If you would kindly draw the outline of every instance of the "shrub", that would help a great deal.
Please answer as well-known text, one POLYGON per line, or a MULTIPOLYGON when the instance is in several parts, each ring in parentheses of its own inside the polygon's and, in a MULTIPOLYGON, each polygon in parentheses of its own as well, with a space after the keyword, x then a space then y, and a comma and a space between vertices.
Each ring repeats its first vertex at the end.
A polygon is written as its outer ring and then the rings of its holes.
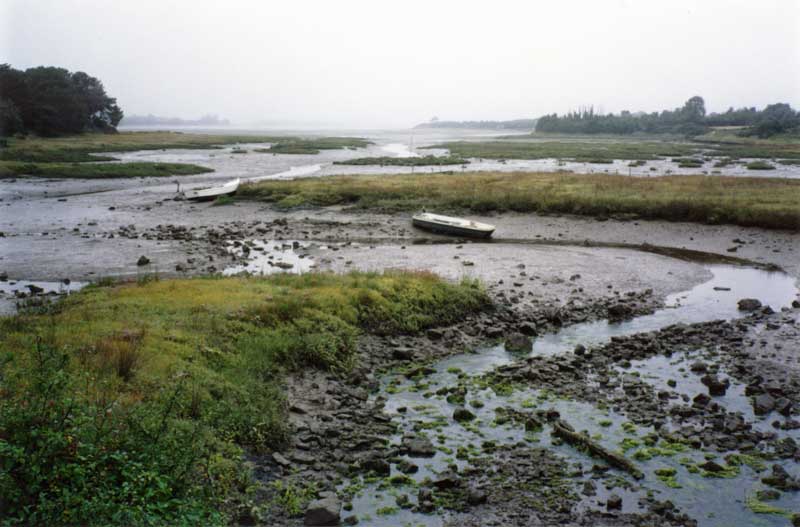
POLYGON ((0 457, 3 467, 0 477, 4 521, 9 524, 65 525, 152 524, 221 523, 222 517, 208 487, 197 484, 193 474, 206 456, 207 447, 198 427, 179 419, 177 401, 183 389, 182 382, 134 408, 106 395, 108 387, 96 384, 91 375, 68 371, 68 355, 39 342, 26 363, 20 365, 21 358, 6 359, 0 372, 4 380, 0 408, 0 457))

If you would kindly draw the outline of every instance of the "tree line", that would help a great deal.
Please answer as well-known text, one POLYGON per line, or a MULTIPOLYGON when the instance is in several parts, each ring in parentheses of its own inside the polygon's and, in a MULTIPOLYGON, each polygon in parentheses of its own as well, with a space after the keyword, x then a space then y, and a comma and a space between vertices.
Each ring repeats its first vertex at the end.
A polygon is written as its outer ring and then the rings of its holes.
POLYGON ((8 64, 1 64, 0 69, 0 136, 34 133, 41 136, 54 136, 91 131, 114 132, 124 113, 117 104, 116 99, 108 96, 101 81, 83 72, 71 72, 63 68, 42 66, 21 70, 14 69, 8 64))
POLYGON ((731 107, 726 112, 706 114, 705 100, 697 95, 687 100, 683 107, 651 113, 622 111, 618 114, 596 113, 593 107, 584 108, 560 116, 556 114, 546 115, 537 120, 535 131, 580 134, 603 134, 670 133, 691 136, 705 134, 711 127, 722 126, 733 126, 742 128, 738 133, 742 135, 752 135, 764 138, 783 133, 800 132, 800 112, 795 111, 788 103, 778 103, 769 105, 759 111, 755 107, 735 109, 731 107))

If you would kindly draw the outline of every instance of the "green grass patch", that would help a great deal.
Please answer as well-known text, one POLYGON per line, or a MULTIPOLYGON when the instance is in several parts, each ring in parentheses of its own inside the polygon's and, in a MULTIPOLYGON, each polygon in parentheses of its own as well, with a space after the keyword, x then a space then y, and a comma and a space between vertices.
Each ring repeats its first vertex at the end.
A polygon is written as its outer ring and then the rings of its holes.
POLYGON ((213 172, 213 169, 192 164, 147 162, 115 163, 49 163, 27 162, 10 162, 0 161, 0 178, 10 178, 22 176, 29 176, 47 178, 76 178, 89 179, 112 178, 161 177, 166 177, 213 172))
MULTIPOLYGON (((3 461, 0 483, 5 518, 14 524, 145 525, 225 524, 248 504, 255 483, 243 463, 242 447, 265 452, 280 446, 288 439, 286 405, 282 385, 286 372, 308 368, 345 372, 355 364, 357 339, 361 333, 392 334, 418 332, 430 326, 451 323, 488 306, 487 294, 474 282, 447 283, 428 273, 387 273, 319 274, 167 280, 89 287, 42 313, 25 312, 0 319, 0 451, 3 461)), ((285 489, 283 500, 290 506, 305 499, 303 492, 285 489)))
POLYGON ((306 178, 287 181, 267 181, 240 186, 238 196, 275 203, 285 207, 347 205, 359 208, 391 212, 423 209, 479 213, 512 211, 519 212, 562 213, 587 215, 634 214, 644 218, 719 224, 723 223, 779 229, 800 230, 800 180, 781 178, 746 178, 742 177, 670 176, 643 178, 601 174, 574 174, 527 172, 508 173, 496 172, 376 176, 339 176, 324 178, 306 178))
POLYGON ((470 163, 470 160, 459 157, 426 155, 418 157, 388 157, 390 156, 357 158, 348 160, 334 162, 335 165, 352 165, 399 166, 436 166, 465 165, 470 163))
POLYGON ((792 512, 769 504, 759 500, 755 494, 746 495, 745 503, 748 508, 753 512, 757 514, 770 514, 781 515, 790 518, 794 515, 792 512))
POLYGON ((691 158, 673 158, 671 161, 678 164, 678 167, 683 168, 699 168, 703 166, 703 161, 699 159, 691 158))
POLYGON ((277 142, 287 139, 282 136, 218 135, 193 134, 176 132, 122 132, 114 134, 91 133, 53 138, 41 138, 31 137, 23 139, 9 138, 7 148, 0 149, 0 161, 13 161, 51 163, 65 163, 95 161, 110 161, 113 157, 92 155, 98 153, 172 149, 206 149, 241 143, 277 142))
POLYGON ((746 168, 749 170, 773 170, 777 167, 765 161, 757 160, 759 161, 753 161, 746 164, 746 168))
POLYGON ((262 153, 285 154, 308 154, 313 155, 318 154, 321 150, 340 149, 346 148, 351 149, 362 148, 368 146, 371 142, 361 138, 347 137, 329 137, 325 138, 314 138, 310 139, 294 138, 284 138, 267 148, 256 149, 254 152, 262 153))
POLYGON ((222 195, 224 196, 219 196, 213 201, 212 206, 220 206, 231 205, 235 203, 235 199, 229 195, 222 195))
POLYGON ((507 159, 544 159, 553 158, 586 162, 609 163, 614 159, 641 160, 652 160, 664 157, 676 157, 693 155, 699 151, 700 146, 682 142, 642 141, 614 138, 605 140, 577 141, 540 140, 468 141, 449 142, 422 148, 441 148, 449 150, 451 155, 472 158, 507 159))
POLYGON ((800 141, 797 137, 780 140, 762 140, 751 138, 732 138, 725 136, 713 138, 709 136, 696 140, 657 140, 616 136, 567 138, 556 136, 547 137, 538 135, 524 138, 510 136, 504 140, 480 141, 462 141, 448 142, 423 148, 441 148, 449 150, 450 155, 472 158, 505 159, 545 159, 550 158, 588 162, 593 159, 608 160, 614 159, 637 160, 651 160, 663 158, 685 158, 700 154, 719 157, 740 158, 766 158, 800 159, 800 141))

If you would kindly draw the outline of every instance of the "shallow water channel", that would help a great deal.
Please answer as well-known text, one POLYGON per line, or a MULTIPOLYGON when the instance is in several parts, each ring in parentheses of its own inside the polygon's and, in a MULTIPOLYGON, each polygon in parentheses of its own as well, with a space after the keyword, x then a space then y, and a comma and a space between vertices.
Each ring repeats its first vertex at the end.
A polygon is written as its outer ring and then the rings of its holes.
MULTIPOLYGON (((417 483, 457 467, 459 471, 471 463, 457 452, 479 454, 488 441, 500 445, 524 444, 552 448, 585 475, 575 478, 576 493, 592 474, 592 466, 604 463, 568 445, 551 441, 550 430, 546 425, 539 431, 526 431, 522 424, 497 420, 496 408, 509 408, 522 411, 554 408, 577 430, 586 431, 608 450, 625 451, 623 441, 634 442, 655 431, 651 428, 631 426, 624 415, 582 402, 560 399, 538 389, 515 389, 512 393, 498 394, 475 380, 492 369, 522 358, 507 352, 501 344, 450 357, 430 365, 430 375, 409 379, 399 372, 383 376, 379 391, 372 397, 385 399, 384 412, 400 425, 391 442, 398 445, 405 434, 427 435, 437 451, 433 457, 401 456, 420 469, 410 475, 415 484, 394 484, 357 477, 342 484, 339 491, 355 490, 350 513, 358 516, 361 524, 380 526, 422 525, 435 526, 444 524, 445 516, 417 512, 397 506, 397 497, 406 494, 411 505, 417 503, 417 483), (467 386, 466 406, 477 418, 464 426, 451 418, 458 405, 449 403, 444 395, 436 395, 438 389, 459 384, 467 386)), ((798 292, 793 278, 787 275, 740 267, 713 265, 708 267, 714 278, 683 293, 669 295, 666 307, 652 314, 615 324, 604 321, 578 324, 535 339, 531 355, 566 353, 580 343, 588 347, 608 342, 612 337, 656 330, 675 323, 693 323, 740 317, 736 304, 741 297, 756 297, 776 311, 791 304, 798 292)), ((707 453, 689 448, 673 455, 661 455, 635 461, 646 477, 637 483, 625 473, 617 474, 631 484, 609 490, 597 479, 597 495, 582 499, 579 508, 601 508, 611 491, 623 498, 623 512, 638 511, 637 499, 651 490, 657 500, 670 500, 705 527, 789 525, 788 518, 775 514, 755 514, 746 505, 746 498, 762 488, 760 474, 743 464, 736 478, 708 478, 688 470, 691 465, 704 462, 707 453), (656 476, 655 469, 675 469, 674 477, 667 481, 656 476)), ((707 392, 689 366, 704 350, 675 354, 669 358, 660 355, 633 363, 626 369, 658 388, 669 380, 677 380, 677 391, 690 396, 707 392)), ((733 412, 738 412, 757 429, 771 429, 770 422, 783 418, 776 414, 756 418, 742 385, 733 381, 725 396, 714 400, 733 412)), ((799 509, 797 493, 788 492, 769 504, 790 511, 799 509)), ((775 432, 800 440, 800 430, 775 432)), ((784 464, 791 474, 798 474, 800 466, 790 462, 784 464)), ((390 476, 402 475, 395 463, 390 476)), ((625 452, 630 459, 635 450, 625 452)))

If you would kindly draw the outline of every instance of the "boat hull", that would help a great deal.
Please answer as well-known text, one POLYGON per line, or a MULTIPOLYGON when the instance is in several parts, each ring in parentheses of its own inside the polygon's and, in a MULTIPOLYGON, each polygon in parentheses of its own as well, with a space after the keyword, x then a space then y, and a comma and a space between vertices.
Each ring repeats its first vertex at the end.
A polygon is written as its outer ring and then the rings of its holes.
POLYGON ((464 237, 481 238, 489 238, 493 234, 494 230, 473 229, 454 225, 447 225, 432 221, 416 218, 412 218, 412 224, 416 227, 433 232, 438 233, 464 237))
POLYGON ((198 190, 190 193, 186 195, 186 199, 190 201, 210 201, 222 196, 234 194, 238 189, 240 182, 241 181, 238 179, 221 186, 198 190))

